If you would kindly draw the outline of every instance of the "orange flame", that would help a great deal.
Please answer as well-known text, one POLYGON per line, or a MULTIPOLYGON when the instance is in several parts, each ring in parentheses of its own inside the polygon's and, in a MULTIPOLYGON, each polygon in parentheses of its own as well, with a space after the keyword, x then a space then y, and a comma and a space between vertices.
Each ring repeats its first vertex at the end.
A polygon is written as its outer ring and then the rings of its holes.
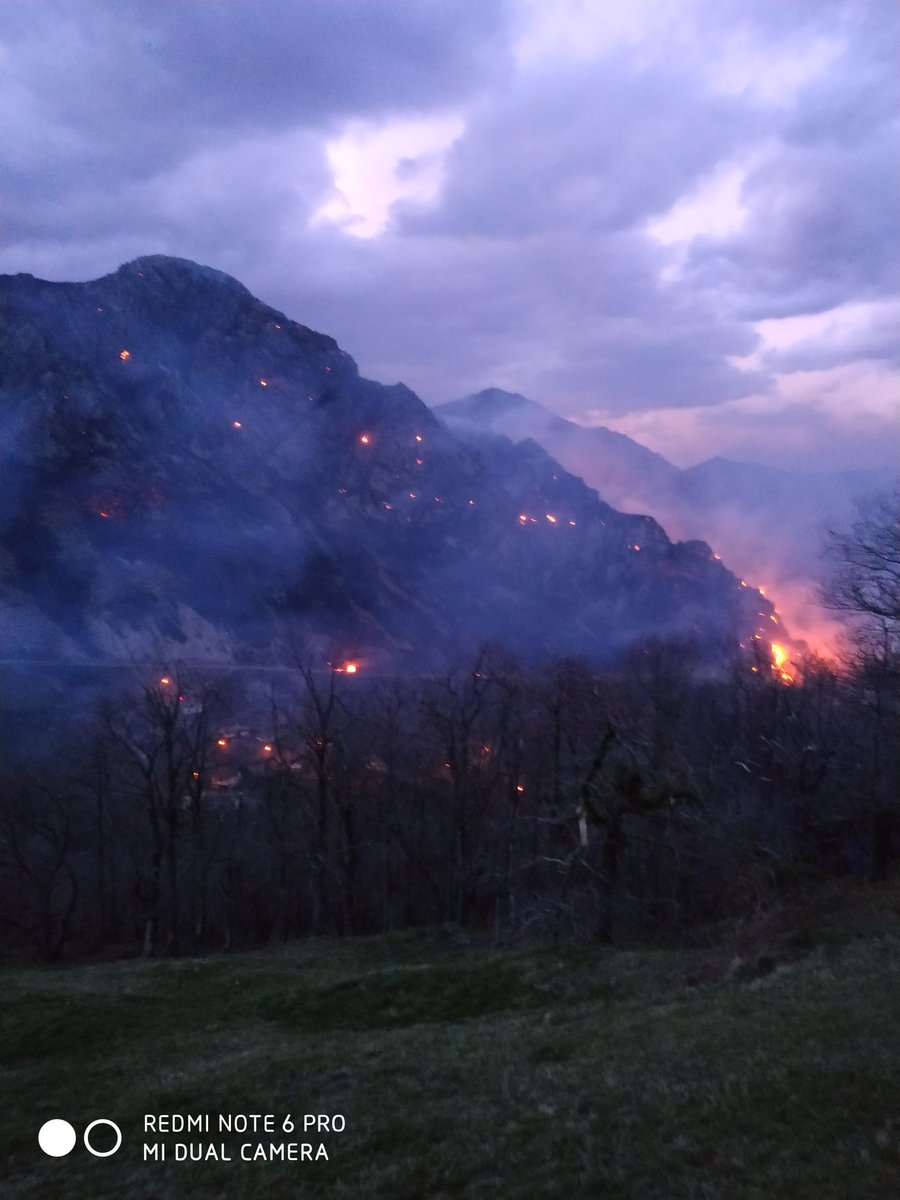
POLYGON ((131 357, 131 353, 128 349, 124 349, 120 351, 119 356, 120 360, 124 362, 128 361, 131 357))
POLYGON ((774 669, 783 683, 789 684, 794 682, 794 677, 790 672, 786 670, 786 665, 790 665, 788 653, 785 647, 779 643, 772 642, 771 649, 774 669))

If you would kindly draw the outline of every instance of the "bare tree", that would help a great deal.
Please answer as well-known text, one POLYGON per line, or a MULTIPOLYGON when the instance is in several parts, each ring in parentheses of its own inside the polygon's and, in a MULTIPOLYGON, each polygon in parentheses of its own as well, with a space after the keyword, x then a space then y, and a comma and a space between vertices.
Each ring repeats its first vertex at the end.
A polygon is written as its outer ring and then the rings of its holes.
POLYGON ((847 530, 829 531, 825 554, 832 566, 831 575, 821 591, 824 603, 833 609, 850 614, 854 621, 856 639, 866 659, 896 671, 900 670, 900 488, 858 501, 856 518, 847 530))

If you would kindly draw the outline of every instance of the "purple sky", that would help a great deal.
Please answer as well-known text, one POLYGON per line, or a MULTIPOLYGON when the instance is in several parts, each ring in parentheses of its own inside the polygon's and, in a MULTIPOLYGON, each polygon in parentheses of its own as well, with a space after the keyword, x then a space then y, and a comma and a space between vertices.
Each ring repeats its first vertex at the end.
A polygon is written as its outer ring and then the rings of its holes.
POLYGON ((94 278, 143 253, 172 253, 224 269, 295 319, 336 337, 373 379, 405 382, 432 404, 492 385, 521 392, 578 421, 611 424, 685 465, 715 453, 802 467, 888 465, 896 463, 898 395, 898 32, 900 5, 891 0, 282 0, 6 0, 2 14, 3 268, 55 279, 94 278))

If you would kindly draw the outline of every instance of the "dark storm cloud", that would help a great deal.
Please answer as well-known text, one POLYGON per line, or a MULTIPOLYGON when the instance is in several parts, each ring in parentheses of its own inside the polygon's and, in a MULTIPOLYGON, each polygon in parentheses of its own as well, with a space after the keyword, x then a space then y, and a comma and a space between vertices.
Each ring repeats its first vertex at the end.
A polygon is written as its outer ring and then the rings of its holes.
POLYGON ((474 110, 465 136, 448 156, 448 178, 440 204, 430 213, 406 216, 404 230, 519 239, 550 228, 564 227, 595 231, 629 228, 668 209, 688 185, 758 126, 752 107, 725 96, 711 96, 685 64, 662 63, 651 73, 617 50, 573 69, 555 61, 519 77, 511 88, 474 110))
MULTIPOLYGON (((6 6, 3 31, 14 79, 40 74, 38 114, 51 123, 76 130, 79 143, 100 142, 125 146, 133 133, 148 137, 151 151, 161 152, 164 139, 157 131, 160 123, 177 146, 253 130, 269 131, 298 123, 313 127, 343 116, 426 109, 456 98, 489 70, 496 72, 503 62, 504 5, 501 0, 462 6, 451 0, 392 0, 387 5, 373 0, 178 0, 172 3, 155 0, 19 0, 6 6)), ((144 145, 134 146, 137 163, 147 153, 144 145)))
MULTIPOLYGON (((867 4, 832 4, 822 7, 816 29, 820 36, 841 35, 841 48, 832 66, 800 88, 791 105, 769 131, 779 143, 747 178, 743 198, 749 213, 744 229, 732 237, 698 239, 692 251, 688 276, 693 283, 716 289, 729 297, 739 315, 752 319, 821 312, 851 300, 874 299, 897 293, 900 283, 900 264, 896 255, 898 183, 898 91, 895 56, 900 42, 900 6, 878 2, 867 4)), ((769 15, 796 11, 797 5, 755 5, 769 15)), ((804 12, 807 23, 817 6, 809 5, 804 12)))
POLYGON ((392 0, 387 5, 368 0, 266 0, 260 3, 223 0, 108 2, 101 0, 19 0, 6 6, 2 31, 6 58, 4 117, 11 227, 35 234, 61 217, 52 201, 93 192, 104 224, 102 192, 122 192, 126 203, 133 200, 126 187, 174 167, 192 153, 224 148, 293 128, 325 130, 343 118, 426 110, 459 98, 490 69, 495 72, 503 67, 503 3, 458 6, 453 0, 392 0), (44 223, 34 205, 47 209, 44 223))
POLYGON ((896 253, 896 197, 900 180, 895 159, 897 131, 884 124, 859 143, 848 135, 847 144, 789 147, 749 177, 743 197, 750 213, 745 228, 736 236, 720 239, 698 239, 691 254, 689 277, 694 283, 726 293, 739 314, 751 320, 821 312, 852 299, 875 299, 895 293, 900 285, 900 273, 896 253))

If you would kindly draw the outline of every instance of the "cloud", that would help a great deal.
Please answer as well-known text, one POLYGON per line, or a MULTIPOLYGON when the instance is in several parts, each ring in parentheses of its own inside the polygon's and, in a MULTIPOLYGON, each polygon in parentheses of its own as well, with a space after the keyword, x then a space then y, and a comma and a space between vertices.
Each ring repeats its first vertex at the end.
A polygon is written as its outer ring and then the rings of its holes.
POLYGON ((799 430, 804 411, 791 388, 833 383, 860 417, 860 437, 811 408, 808 448, 863 455, 872 447, 859 381, 893 361, 888 312, 896 293, 896 96, 889 53, 897 6, 826 0, 747 5, 746 0, 656 0, 621 6, 574 0, 459 3, 454 0, 261 0, 256 1, 33 0, 8 6, 3 26, 6 267, 56 278, 97 276, 144 252, 189 256, 235 274, 257 294, 305 323, 336 336, 370 376, 404 381, 434 402, 495 385, 532 396, 567 416, 601 410, 608 420, 675 426, 691 417, 697 458, 706 444, 773 454, 748 414, 757 403, 768 421, 799 430), (779 340, 773 328, 817 315, 805 333, 779 340))

